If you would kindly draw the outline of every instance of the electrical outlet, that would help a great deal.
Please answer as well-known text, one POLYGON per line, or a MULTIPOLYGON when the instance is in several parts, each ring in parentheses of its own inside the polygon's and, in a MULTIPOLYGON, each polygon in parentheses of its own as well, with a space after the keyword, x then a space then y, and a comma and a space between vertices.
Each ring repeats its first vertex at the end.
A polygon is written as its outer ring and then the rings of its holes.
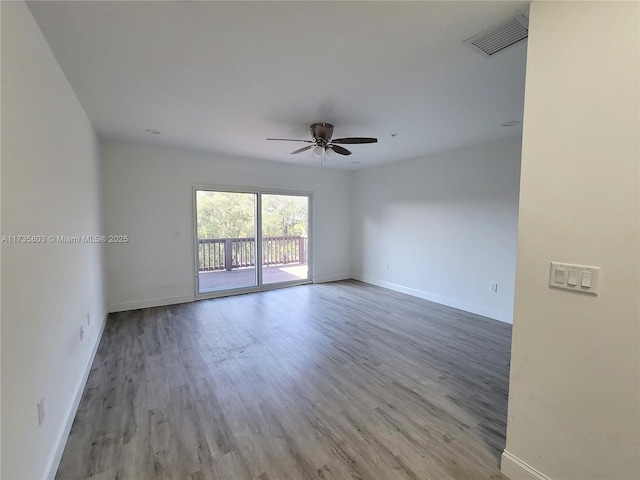
POLYGON ((87 313, 86 316, 87 325, 89 326, 91 322, 90 313, 87 313))
POLYGON ((389 271, 390 269, 390 264, 386 264, 386 270, 389 271))
POLYGON ((45 413, 44 398, 42 398, 40 402, 37 403, 38 423, 40 427, 44 421, 45 417, 45 413))
POLYGON ((496 283, 491 283, 490 286, 490 291, 494 293, 497 293, 498 291, 498 284, 496 283))
POLYGON ((81 325, 80 330, 80 340, 82 341, 84 337, 84 329, 81 325))

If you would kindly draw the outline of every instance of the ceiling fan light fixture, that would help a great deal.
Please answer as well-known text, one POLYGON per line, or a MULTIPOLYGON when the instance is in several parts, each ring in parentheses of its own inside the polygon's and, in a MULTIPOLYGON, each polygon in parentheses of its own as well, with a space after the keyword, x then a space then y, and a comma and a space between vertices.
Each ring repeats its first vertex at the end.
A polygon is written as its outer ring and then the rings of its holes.
POLYGON ((288 141, 301 142, 309 144, 290 153, 294 155, 310 150, 313 158, 320 159, 322 165, 324 161, 333 157, 337 154, 344 156, 352 155, 351 151, 341 145, 377 143, 377 138, 369 137, 349 137, 333 139, 333 125, 326 123, 315 123, 310 126, 312 140, 300 139, 276 138, 267 138, 268 141, 288 141))
POLYGON ((325 149, 326 158, 329 159, 330 159, 336 154, 331 146, 327 146, 325 149))

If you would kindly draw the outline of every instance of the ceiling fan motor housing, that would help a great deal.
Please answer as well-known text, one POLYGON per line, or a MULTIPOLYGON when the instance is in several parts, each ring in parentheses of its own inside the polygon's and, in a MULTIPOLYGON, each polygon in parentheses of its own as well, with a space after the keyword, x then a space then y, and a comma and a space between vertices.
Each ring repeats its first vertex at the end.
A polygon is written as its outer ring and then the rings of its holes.
POLYGON ((313 139, 320 144, 327 144, 331 139, 333 132, 333 125, 326 123, 315 123, 310 126, 311 135, 313 139))

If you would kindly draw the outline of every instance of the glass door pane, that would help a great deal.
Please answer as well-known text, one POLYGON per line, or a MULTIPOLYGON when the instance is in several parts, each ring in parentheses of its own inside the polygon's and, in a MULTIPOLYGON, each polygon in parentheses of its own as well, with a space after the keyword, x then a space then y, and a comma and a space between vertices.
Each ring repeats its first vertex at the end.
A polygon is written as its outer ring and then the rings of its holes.
POLYGON ((256 194, 200 190, 196 190, 196 213, 198 272, 198 293, 205 293, 257 286, 256 261, 256 194))
POLYGON ((305 195, 261 194, 262 208, 261 212, 262 226, 262 284, 269 284, 305 280, 309 280, 308 255, 308 227, 309 197, 305 195))

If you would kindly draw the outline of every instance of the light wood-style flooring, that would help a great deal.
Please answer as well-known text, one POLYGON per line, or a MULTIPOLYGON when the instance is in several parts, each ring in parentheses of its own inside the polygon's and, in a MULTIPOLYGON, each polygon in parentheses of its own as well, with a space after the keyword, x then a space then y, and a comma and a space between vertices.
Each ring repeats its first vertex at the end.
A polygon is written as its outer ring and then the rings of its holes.
POLYGON ((505 441, 511 326, 399 293, 353 281, 308 285, 167 307, 152 308, 110 315, 57 474, 57 479, 253 479, 257 480, 316 479, 505 479, 499 472, 499 460, 505 441))

